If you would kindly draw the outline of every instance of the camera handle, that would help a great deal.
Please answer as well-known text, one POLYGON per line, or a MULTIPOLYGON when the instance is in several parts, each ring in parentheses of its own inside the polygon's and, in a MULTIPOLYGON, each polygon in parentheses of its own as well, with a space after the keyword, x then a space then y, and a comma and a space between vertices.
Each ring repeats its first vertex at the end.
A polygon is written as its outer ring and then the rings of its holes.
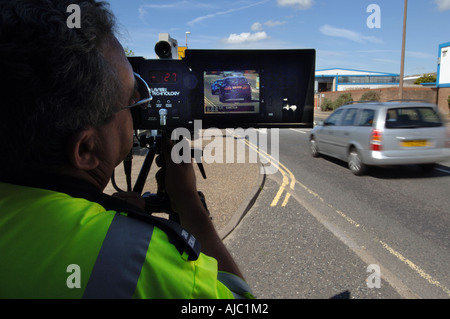
MULTIPOLYGON (((152 136, 141 136, 139 140, 141 146, 147 146, 148 151, 135 184, 132 191, 142 194, 144 186, 156 154, 160 154, 161 144, 165 134, 163 131, 162 135, 152 136)), ((176 213, 171 209, 170 200, 166 193, 163 185, 158 184, 158 189, 156 194, 148 192, 146 192, 142 195, 146 202, 145 210, 149 213, 166 213, 169 215, 169 219, 179 223, 179 219, 176 213)), ((206 179, 206 174, 202 163, 201 162, 201 155, 198 150, 196 151, 192 150, 192 157, 195 157, 200 171, 204 179, 206 179)), ((201 191, 198 191, 199 198, 208 212, 205 196, 201 191)), ((165 168, 163 165, 161 168, 163 175, 165 172, 165 168)), ((124 167, 129 166, 131 171, 131 164, 126 165, 124 160, 124 167)), ((161 162, 164 166, 164 161, 161 162)), ((164 181, 164 176, 161 177, 164 181)))

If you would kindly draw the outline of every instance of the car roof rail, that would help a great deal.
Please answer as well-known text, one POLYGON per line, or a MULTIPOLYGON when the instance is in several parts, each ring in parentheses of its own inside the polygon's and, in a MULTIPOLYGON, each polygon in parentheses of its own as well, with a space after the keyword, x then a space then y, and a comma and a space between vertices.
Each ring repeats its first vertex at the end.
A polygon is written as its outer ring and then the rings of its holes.
POLYGON ((368 101, 363 100, 359 100, 361 101, 349 101, 344 103, 343 105, 361 104, 364 103, 382 103, 378 101, 374 101, 366 100, 368 101))
POLYGON ((386 102, 420 102, 429 104, 433 104, 428 101, 420 99, 393 99, 395 100, 390 100, 386 102))

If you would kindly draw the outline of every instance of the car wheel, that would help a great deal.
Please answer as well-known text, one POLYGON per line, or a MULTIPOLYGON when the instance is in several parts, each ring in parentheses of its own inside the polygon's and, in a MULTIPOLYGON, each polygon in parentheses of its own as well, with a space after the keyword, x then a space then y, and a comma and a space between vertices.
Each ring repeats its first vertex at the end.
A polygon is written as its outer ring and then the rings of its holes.
POLYGON ((367 166, 363 163, 360 156, 358 152, 354 147, 350 151, 348 158, 348 166, 351 171, 354 175, 360 176, 364 174, 367 170, 367 166))
POLYGON ((315 157, 319 157, 320 155, 317 142, 314 137, 311 137, 310 142, 310 151, 312 156, 315 157))

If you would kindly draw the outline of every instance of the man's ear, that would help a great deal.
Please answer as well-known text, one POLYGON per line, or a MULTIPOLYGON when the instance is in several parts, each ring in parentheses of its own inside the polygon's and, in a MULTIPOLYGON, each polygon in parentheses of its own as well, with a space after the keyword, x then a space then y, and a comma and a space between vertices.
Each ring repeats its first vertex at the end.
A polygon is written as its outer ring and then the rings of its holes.
POLYGON ((97 133, 95 129, 91 127, 75 133, 71 140, 69 144, 69 154, 70 160, 72 164, 75 168, 87 171, 94 169, 99 165, 99 159, 97 155, 98 150, 97 139, 97 133))

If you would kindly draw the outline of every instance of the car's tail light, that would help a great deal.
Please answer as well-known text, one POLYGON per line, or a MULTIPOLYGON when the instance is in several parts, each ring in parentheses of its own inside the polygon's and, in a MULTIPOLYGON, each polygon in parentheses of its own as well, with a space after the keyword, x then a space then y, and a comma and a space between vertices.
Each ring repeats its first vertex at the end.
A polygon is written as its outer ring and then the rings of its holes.
POLYGON ((370 144, 372 152, 373 151, 381 151, 382 149, 382 135, 381 131, 374 129, 372 132, 371 140, 370 144))
POLYGON ((231 90, 232 90, 232 88, 227 86, 228 87, 224 87, 224 90, 228 90, 226 91, 231 90))

